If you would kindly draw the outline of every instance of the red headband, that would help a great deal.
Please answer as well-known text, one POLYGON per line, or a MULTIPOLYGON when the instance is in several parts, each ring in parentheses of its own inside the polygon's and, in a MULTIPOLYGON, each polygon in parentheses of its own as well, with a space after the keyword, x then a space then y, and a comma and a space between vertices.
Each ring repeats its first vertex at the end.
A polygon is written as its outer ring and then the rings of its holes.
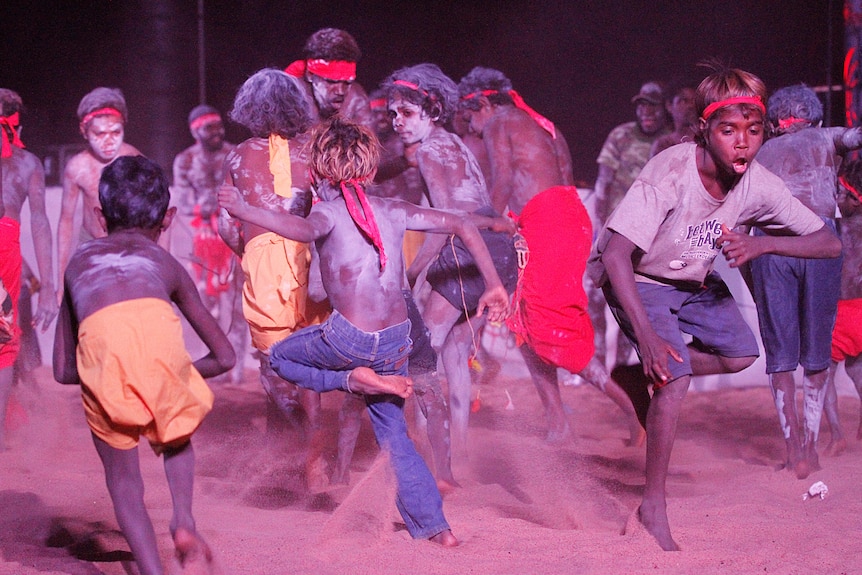
POLYGON ((425 96, 435 100, 435 98, 429 94, 426 90, 422 89, 419 85, 405 80, 394 80, 392 83, 395 85, 406 87, 414 91, 419 92, 425 96))
POLYGON ((786 118, 779 120, 778 125, 779 130, 785 130, 791 126, 801 123, 809 123, 811 121, 804 119, 791 116, 786 118))
POLYGON ((209 123, 218 121, 222 121, 221 115, 217 113, 207 113, 209 114, 204 114, 193 120, 190 124, 190 129, 195 130, 209 123))
POLYGON ((862 202, 862 194, 846 180, 843 176, 839 176, 839 183, 854 195, 861 204, 862 202))
POLYGON ((746 104, 755 106, 760 109, 763 114, 765 114, 766 109, 760 96, 740 96, 738 97, 733 97, 714 102, 706 107, 701 116, 704 120, 708 120, 710 116, 720 108, 731 105, 746 104))
MULTIPOLYGON (((507 93, 512 99, 515 106, 525 112, 541 127, 547 131, 551 135, 553 139, 556 139, 556 132, 554 124, 549 120, 531 108, 515 90, 509 90, 507 93)), ((480 92, 474 92, 463 97, 462 100, 469 100, 479 96, 486 97, 492 95, 499 94, 499 90, 484 90, 480 92)))
POLYGON ((0 116, 0 126, 8 128, 8 130, 0 128, 3 133, 0 142, 0 146, 2 146, 2 151, 0 151, 0 157, 5 158, 11 157, 12 153, 12 145, 21 148, 26 148, 20 138, 16 128, 19 124, 19 113, 16 112, 8 116, 0 116))
POLYGON ((310 59, 308 60, 298 60, 291 63, 285 70, 286 73, 297 78, 302 77, 306 71, 310 73, 332 81, 340 81, 351 82, 355 80, 356 76, 356 62, 352 62, 340 60, 330 61, 322 59, 310 59))
POLYGON ((369 101, 369 105, 372 110, 382 108, 386 108, 387 102, 387 98, 377 98, 369 101))
POLYGON ((118 110, 114 108, 109 107, 105 107, 93 111, 84 116, 84 118, 80 121, 81 126, 85 126, 93 119, 98 116, 109 115, 117 116, 122 120, 124 120, 123 114, 118 110))

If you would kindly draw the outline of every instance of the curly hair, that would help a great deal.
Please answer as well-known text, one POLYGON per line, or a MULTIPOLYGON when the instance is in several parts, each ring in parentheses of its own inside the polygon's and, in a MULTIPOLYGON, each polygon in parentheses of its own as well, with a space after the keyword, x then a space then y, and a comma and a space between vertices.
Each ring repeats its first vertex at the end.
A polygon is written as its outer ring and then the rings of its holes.
POLYGON ((813 90, 804 84, 799 84, 782 88, 773 93, 770 97, 767 104, 767 119, 773 126, 777 126, 780 120, 792 117, 808 121, 812 124, 818 124, 823 118, 823 108, 819 98, 813 90))
POLYGON ((126 102, 123 94, 121 90, 117 88, 97 87, 83 97, 78 106, 77 113, 79 121, 83 121, 84 117, 92 112, 104 108, 112 108, 120 112, 124 124, 128 121, 128 112, 126 102))
POLYGON ((9 116, 23 110, 23 102, 19 94, 12 90, 3 88, 0 88, 0 116, 9 116))
POLYGON ((463 99, 466 97, 487 90, 492 90, 498 93, 487 96, 490 103, 496 105, 511 105, 513 101, 509 93, 513 88, 511 81, 500 71, 495 69, 476 66, 466 76, 461 79, 458 85, 459 94, 461 98, 460 104, 462 108, 478 110, 479 106, 478 98, 463 99))
POLYGON ((334 28, 322 28, 309 37, 304 47, 304 54, 306 59, 322 59, 332 61, 338 60, 352 62, 358 62, 361 56, 361 52, 355 39, 346 31, 334 28))
MULTIPOLYGON (((736 97, 758 97, 765 103, 767 95, 766 86, 759 77, 751 73, 735 68, 731 68, 714 63, 707 63, 714 71, 698 85, 695 96, 695 106, 699 117, 703 117, 704 110, 711 104, 736 97)), ((761 114, 761 109, 754 104, 737 104, 746 117, 751 113, 761 114)), ((699 128, 695 135, 695 140, 701 147, 705 145, 704 133, 707 127, 699 128)))
POLYGON ((267 137, 271 134, 276 134, 286 138, 291 138, 307 130, 312 122, 310 101, 302 81, 274 68, 266 68, 257 72, 247 79, 237 93, 229 117, 233 121, 247 128, 257 137, 267 137))
POLYGON ((336 115, 330 122, 316 126, 312 132, 309 147, 309 166, 312 173, 316 178, 327 180, 334 183, 356 180, 363 183, 371 181, 376 173, 379 160, 379 143, 375 135, 366 127, 336 115))
POLYGON ((388 100, 392 100, 397 96, 418 106, 429 115, 435 124, 444 125, 448 122, 457 109, 458 103, 458 89, 456 85, 436 64, 424 63, 399 69, 386 78, 380 86, 385 90, 388 100), (403 82, 417 86, 418 90, 404 85, 396 82, 403 82))
POLYGON ((133 228, 148 229, 155 229, 161 226, 170 201, 169 182, 161 168, 154 162, 143 156, 121 156, 104 168, 99 181, 98 191, 102 212, 106 220, 108 231, 133 228))

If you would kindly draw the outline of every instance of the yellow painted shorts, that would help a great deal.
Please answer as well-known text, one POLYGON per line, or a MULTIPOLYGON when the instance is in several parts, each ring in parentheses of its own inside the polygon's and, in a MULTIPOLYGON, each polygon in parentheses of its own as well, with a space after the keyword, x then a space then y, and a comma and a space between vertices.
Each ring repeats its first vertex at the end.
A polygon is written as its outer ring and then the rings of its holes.
POLYGON ((136 446, 142 434, 159 454, 163 447, 182 443, 196 430, 212 407, 214 396, 202 377, 194 367, 184 344, 180 320, 168 302, 157 298, 140 298, 112 304, 84 319, 79 328, 79 342, 77 348, 77 364, 82 386, 83 403, 87 421, 93 433, 111 446, 120 449, 130 449, 136 446))

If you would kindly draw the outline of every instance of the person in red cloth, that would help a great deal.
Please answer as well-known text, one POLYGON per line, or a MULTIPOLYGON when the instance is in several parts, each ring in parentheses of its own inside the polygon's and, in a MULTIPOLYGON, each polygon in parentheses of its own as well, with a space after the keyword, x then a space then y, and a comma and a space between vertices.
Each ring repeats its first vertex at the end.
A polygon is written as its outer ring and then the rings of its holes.
MULTIPOLYGON (((240 296, 243 282, 239 259, 218 234, 218 216, 217 191, 224 178, 223 171, 225 158, 235 146, 225 140, 225 129, 221 113, 212 106, 202 104, 192 109, 188 117, 189 130, 196 143, 177 154, 173 163, 172 205, 177 206, 177 215, 170 230, 170 251, 187 269, 196 282, 201 297, 211 314, 216 318, 238 352, 248 348, 248 333, 243 316, 240 296)), ((236 384, 242 381, 244 361, 240 359, 230 374, 231 381, 236 384)))
POLYGON ((356 66, 361 56, 361 52, 355 39, 346 31, 333 28, 324 28, 311 35, 304 46, 304 58, 293 62, 285 68, 285 72, 294 77, 303 79, 307 85, 309 97, 314 102, 313 123, 329 119, 337 114, 373 129, 374 123, 367 94, 360 84, 356 82, 356 66))
POLYGON ((476 66, 459 84, 462 107, 470 117, 470 129, 484 141, 490 165, 489 186, 493 208, 516 217, 526 248, 509 327, 523 344, 520 348, 544 407, 549 422, 548 441, 562 441, 570 432, 557 380, 557 366, 578 374, 608 395, 625 413, 632 444, 640 445, 644 439, 644 432, 638 421, 631 401, 598 360, 594 359, 593 329, 587 309, 588 302, 582 280, 591 245, 592 229, 589 217, 573 184, 570 152, 563 136, 551 122, 530 108, 512 88, 511 82, 501 71, 476 66))
MULTIPOLYGON (((83 97, 77 109, 80 133, 87 142, 87 148, 74 156, 66 164, 62 178, 63 186, 61 209, 57 230, 58 288, 62 287, 62 281, 67 263, 78 244, 93 238, 105 237, 106 233, 100 226, 94 210, 98 206, 98 182, 102 169, 120 156, 141 155, 137 149, 124 141, 125 133, 124 128, 129 116, 123 93, 118 88, 97 87, 83 97), (73 227, 80 198, 83 204, 81 230, 77 232, 73 227)), ((62 299, 62 290, 57 289, 58 300, 62 299)))

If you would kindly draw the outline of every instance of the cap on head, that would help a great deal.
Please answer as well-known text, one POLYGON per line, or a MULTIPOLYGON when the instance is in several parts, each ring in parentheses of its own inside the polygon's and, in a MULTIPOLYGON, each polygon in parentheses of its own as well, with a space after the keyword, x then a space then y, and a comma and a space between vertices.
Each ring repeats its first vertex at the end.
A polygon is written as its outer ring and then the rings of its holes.
POLYGON ((654 81, 650 81, 642 85, 638 94, 632 97, 631 102, 634 103, 646 103, 656 105, 661 105, 664 101, 664 95, 663 90, 660 84, 654 81))

